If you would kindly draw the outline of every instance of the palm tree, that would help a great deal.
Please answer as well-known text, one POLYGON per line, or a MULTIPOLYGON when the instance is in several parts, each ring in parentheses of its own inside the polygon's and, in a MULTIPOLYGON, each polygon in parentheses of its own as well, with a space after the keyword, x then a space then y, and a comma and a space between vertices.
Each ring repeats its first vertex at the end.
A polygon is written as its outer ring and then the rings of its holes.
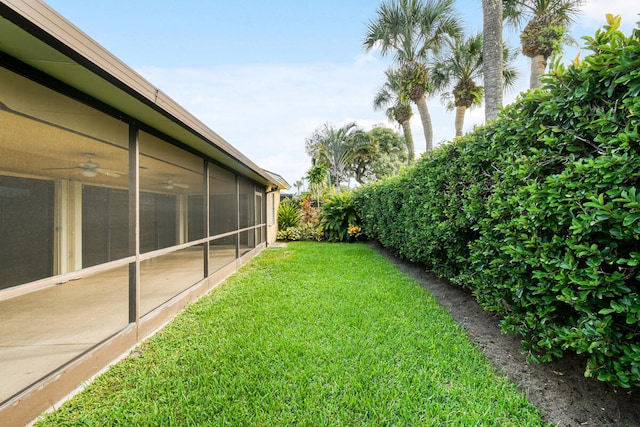
MULTIPOLYGON (((483 37, 480 33, 474 36, 451 39, 447 41, 447 49, 440 57, 432 74, 432 80, 435 89, 443 93, 443 97, 447 102, 447 108, 456 110, 455 124, 456 136, 461 136, 463 127, 466 110, 470 108, 481 104, 483 96, 483 87, 475 82, 483 78, 483 37), (445 90, 454 85, 451 93, 445 90)), ((517 50, 504 47, 503 51, 502 78, 505 90, 513 86, 518 75, 517 70, 512 64, 517 54, 517 50)))
POLYGON ((530 88, 537 88, 541 86, 540 78, 545 72, 548 58, 555 52, 560 52, 562 43, 570 39, 567 27, 573 22, 585 0, 504 0, 505 8, 504 13, 507 21, 519 27, 527 19, 527 23, 520 36, 523 54, 531 59, 530 88))
POLYGON ((297 191, 297 195, 300 195, 300 191, 304 184, 303 180, 300 179, 300 180, 295 181, 294 186, 296 187, 297 191))
POLYGON ((429 65, 430 55, 437 53, 447 35, 454 36, 461 32, 460 22, 454 10, 454 0, 391 0, 387 0, 378 7, 376 18, 369 21, 363 45, 367 51, 379 47, 382 57, 392 51, 398 70, 402 100, 412 100, 416 105, 422 121, 427 151, 433 148, 433 133, 431 119, 426 100, 426 95, 429 91, 429 65))
POLYGON ((326 168, 324 164, 315 164, 308 170, 306 178, 309 183, 309 187, 312 192, 316 194, 317 206, 320 207, 320 195, 322 192, 325 183, 327 179, 327 172, 326 168))
POLYGON ((408 164, 414 163, 415 151, 413 139, 410 126, 410 120, 413 114, 412 108, 409 103, 403 103, 401 99, 399 79, 396 72, 390 69, 385 72, 387 79, 383 86, 379 89, 374 98, 373 105, 374 110, 380 110, 386 108, 386 115, 390 120, 395 121, 401 126, 407 146, 408 152, 408 164))
POLYGON ((482 0, 483 18, 483 71, 485 90, 485 121, 495 120, 502 105, 503 95, 503 82, 502 78, 503 50, 502 30, 503 14, 503 0, 482 0))
POLYGON ((358 152, 358 143, 362 140, 356 136, 364 132, 354 122, 350 122, 339 128, 336 128, 332 125, 326 123, 320 128, 315 131, 311 137, 306 140, 305 147, 307 154, 312 157, 314 164, 324 164, 327 169, 330 182, 330 186, 335 185, 339 193, 341 183, 346 181, 349 176, 349 167, 358 152))

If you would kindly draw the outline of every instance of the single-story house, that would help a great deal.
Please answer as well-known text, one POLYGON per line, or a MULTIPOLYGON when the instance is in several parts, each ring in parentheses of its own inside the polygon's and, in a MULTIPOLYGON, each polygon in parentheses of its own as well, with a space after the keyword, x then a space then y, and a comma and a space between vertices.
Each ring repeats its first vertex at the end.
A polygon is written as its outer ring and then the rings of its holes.
POLYGON ((40 0, 0 0, 0 263, 0 425, 25 425, 165 324, 187 304, 210 290, 276 239, 277 228, 276 215, 280 190, 290 187, 279 175, 263 170, 200 121, 40 0))

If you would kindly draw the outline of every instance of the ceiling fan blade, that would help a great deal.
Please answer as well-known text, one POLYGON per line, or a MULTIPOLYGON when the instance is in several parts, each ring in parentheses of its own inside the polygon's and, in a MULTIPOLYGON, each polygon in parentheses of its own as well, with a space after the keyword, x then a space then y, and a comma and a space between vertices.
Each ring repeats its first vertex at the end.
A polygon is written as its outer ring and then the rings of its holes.
POLYGON ((57 168, 46 168, 40 169, 44 171, 51 170, 67 170, 78 169, 78 167, 76 165, 75 167, 71 167, 57 168))
POLYGON ((99 173, 110 177, 117 178, 118 178, 126 174, 123 172, 100 168, 95 168, 94 170, 99 173))

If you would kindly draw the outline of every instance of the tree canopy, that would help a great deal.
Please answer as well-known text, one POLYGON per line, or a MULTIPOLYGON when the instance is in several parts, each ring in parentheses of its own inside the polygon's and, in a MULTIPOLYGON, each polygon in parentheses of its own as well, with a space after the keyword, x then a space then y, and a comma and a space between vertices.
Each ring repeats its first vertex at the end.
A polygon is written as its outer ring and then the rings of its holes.
MULTIPOLYGON (((482 85, 484 63, 483 58, 483 38, 482 33, 471 36, 463 36, 447 40, 446 47, 440 54, 432 75, 433 88, 441 92, 447 109, 456 111, 455 124, 456 136, 461 136, 466 110, 481 104, 483 99, 484 89, 482 85)), ((504 90, 512 88, 518 75, 518 71, 513 65, 518 50, 504 46, 503 51, 502 77, 504 90)))
POLYGON ((521 34, 522 53, 531 59, 531 65, 530 88, 537 88, 541 86, 540 78, 545 72, 548 58, 554 53, 560 52, 563 43, 571 40, 568 34, 568 26, 573 22, 585 0, 503 0, 505 20, 517 27, 521 27, 524 22, 526 22, 521 34))
POLYGON ((426 101, 426 96, 429 92, 430 55, 438 52, 447 36, 455 36, 462 32, 460 21, 454 9, 454 0, 433 0, 425 2, 421 0, 387 0, 378 7, 375 18, 369 21, 365 35, 364 46, 367 51, 379 47, 381 55, 392 54, 398 68, 397 72, 400 85, 400 94, 404 104, 408 99, 416 104, 422 121, 427 151, 433 148, 433 132, 431 118, 426 101))
POLYGON ((404 138, 391 129, 382 127, 377 127, 367 132, 352 122, 338 128, 332 124, 326 123, 314 131, 305 143, 306 152, 311 157, 313 165, 321 165, 327 172, 330 187, 335 187, 338 192, 343 184, 348 182, 352 178, 361 184, 379 179, 384 176, 396 174, 408 161, 408 149, 404 138))
POLYGON ((384 84, 380 87, 374 97, 373 104, 374 110, 379 110, 386 109, 385 114, 389 120, 397 122, 402 128, 408 152, 408 163, 412 164, 415 157, 415 151, 413 139, 410 126, 410 119, 414 115, 410 104, 407 100, 403 100, 401 87, 397 70, 390 68, 385 73, 387 79, 384 84))

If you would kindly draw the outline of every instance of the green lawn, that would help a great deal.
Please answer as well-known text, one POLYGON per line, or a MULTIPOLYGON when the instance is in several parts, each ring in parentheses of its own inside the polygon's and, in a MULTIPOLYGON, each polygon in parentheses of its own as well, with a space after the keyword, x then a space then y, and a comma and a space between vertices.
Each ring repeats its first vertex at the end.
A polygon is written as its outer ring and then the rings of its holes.
POLYGON ((40 421, 36 426, 117 425, 193 426, 198 425, 275 426, 545 426, 536 408, 502 376, 496 374, 487 360, 428 292, 366 245, 295 242, 284 248, 267 249, 207 296, 190 306, 163 330, 143 344, 137 351, 94 381, 86 390, 40 421))

